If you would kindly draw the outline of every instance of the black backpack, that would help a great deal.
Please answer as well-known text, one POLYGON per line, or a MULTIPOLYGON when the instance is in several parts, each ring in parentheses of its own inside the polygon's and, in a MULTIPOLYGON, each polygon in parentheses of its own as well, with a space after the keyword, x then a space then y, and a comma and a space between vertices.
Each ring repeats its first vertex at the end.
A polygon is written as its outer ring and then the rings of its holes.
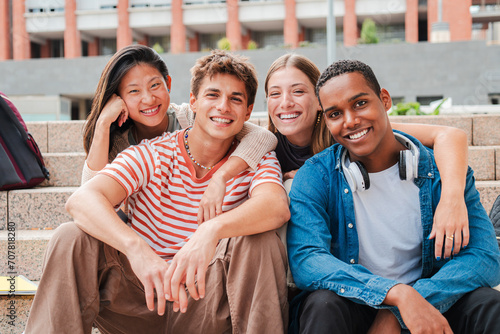
POLYGON ((0 91, 0 190, 5 190, 34 187, 46 179, 49 179, 49 172, 45 166, 42 155, 34 139, 28 131, 26 126, 18 110, 4 94, 0 91))
POLYGON ((500 194, 496 199, 493 205, 489 216, 491 220, 494 227, 499 247, 500 247, 500 194))

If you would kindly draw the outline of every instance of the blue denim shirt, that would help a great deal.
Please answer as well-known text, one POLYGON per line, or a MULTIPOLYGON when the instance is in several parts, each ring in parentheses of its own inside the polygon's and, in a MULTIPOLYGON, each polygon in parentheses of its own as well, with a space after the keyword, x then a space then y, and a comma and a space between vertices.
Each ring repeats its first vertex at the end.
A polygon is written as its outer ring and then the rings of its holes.
MULTIPOLYGON (((296 174, 290 194, 291 219, 288 225, 287 239, 290 268, 297 286, 303 290, 310 291, 328 289, 343 297, 376 308, 388 308, 392 310, 403 327, 406 328, 396 307, 382 305, 388 291, 399 282, 373 274, 358 263, 359 249, 352 193, 344 176, 341 164, 341 158, 344 148, 338 144, 331 147, 309 159, 296 174)), ((422 261, 422 276, 413 286, 425 299, 443 313, 465 294, 479 287, 494 286, 500 283, 500 253, 492 225, 480 201, 479 194, 475 187, 472 169, 468 169, 465 193, 465 199, 468 212, 470 235, 469 246, 451 259, 437 261, 434 257, 434 240, 428 239, 433 223, 433 216, 439 201, 441 192, 441 178, 434 159, 433 151, 420 144, 416 139, 406 135, 410 139, 420 148, 418 171, 419 177, 413 181, 419 189, 419 193, 423 234, 422 261)))

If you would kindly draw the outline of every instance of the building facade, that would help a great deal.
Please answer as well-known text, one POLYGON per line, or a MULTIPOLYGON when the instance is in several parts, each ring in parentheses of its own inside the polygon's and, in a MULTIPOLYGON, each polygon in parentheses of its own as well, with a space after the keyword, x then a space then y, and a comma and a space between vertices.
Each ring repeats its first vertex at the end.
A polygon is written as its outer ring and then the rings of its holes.
MULTIPOLYGON (((112 54, 126 45, 137 43, 153 46, 160 51, 174 54, 209 50, 216 47, 219 40, 226 36, 232 50, 281 47, 292 48, 312 44, 326 45, 327 0, 0 0, 0 60, 60 57, 71 58, 112 54)), ((473 39, 498 40, 500 31, 495 21, 500 20, 500 0, 332 0, 336 24, 337 42, 349 47, 357 44, 362 24, 367 17, 373 19, 377 25, 380 42, 393 43, 401 42, 414 43, 421 41, 465 41, 473 39), (441 32, 444 23, 445 33, 441 32)))

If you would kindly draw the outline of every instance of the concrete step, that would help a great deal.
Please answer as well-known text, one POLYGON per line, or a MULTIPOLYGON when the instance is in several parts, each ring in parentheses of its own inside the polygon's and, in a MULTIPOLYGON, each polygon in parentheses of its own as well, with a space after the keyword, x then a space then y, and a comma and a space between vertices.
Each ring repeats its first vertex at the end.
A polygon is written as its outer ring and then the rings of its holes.
POLYGON ((500 146, 469 146, 469 150, 468 163, 470 167, 474 170, 474 174, 477 180, 485 181, 492 180, 500 180, 500 146))
POLYGON ((0 231, 0 242, 2 251, 0 254, 0 276, 8 276, 13 275, 8 273, 13 272, 26 277, 31 280, 40 280, 42 269, 43 258, 47 244, 54 233, 54 230, 19 230, 15 229, 10 231, 0 231), (7 259, 14 262, 14 268, 7 268, 7 259), (7 252, 9 244, 14 246, 10 253, 7 252))
POLYGON ((427 116, 390 116, 391 122, 408 123, 416 123, 442 125, 456 127, 463 130, 467 133, 469 145, 480 146, 486 145, 491 146, 496 145, 500 145, 500 115, 495 114, 483 115, 449 115, 427 116))
MULTIPOLYGON (((26 325, 30 310, 34 297, 35 296, 15 296, 11 298, 7 296, 0 296, 0 333, 7 334, 19 334, 23 333, 26 325), (12 319, 6 316, 10 314, 7 313, 12 309, 15 315, 15 320, 13 323, 9 323, 12 319), (10 305, 14 305, 14 308, 8 309, 8 307, 13 307, 10 305)), ((92 330, 92 334, 100 334, 100 331, 95 328, 92 330)))
POLYGON ((12 297, 4 296, 0 296, 0 333, 9 334, 20 334, 24 331, 34 296, 16 296, 12 297))
POLYGON ((64 205, 68 198, 78 187, 38 187, 32 189, 14 190, 6 192, 0 192, 0 230, 5 230, 7 222, 15 224, 18 230, 40 229, 55 228, 65 221, 71 220, 71 216, 64 210, 64 205))
POLYGON ((490 213, 493 204, 496 199, 500 194, 500 181, 476 181, 476 189, 479 191, 480 195, 481 202, 488 214, 490 213))
POLYGON ((76 152, 83 152, 83 127, 86 121, 52 121, 48 122, 28 122, 26 123, 28 130, 32 135, 37 143, 42 153, 53 153, 76 152))
POLYGON ((82 152, 75 152, 73 153, 47 153, 43 154, 44 161, 50 173, 50 179, 43 182, 40 186, 71 187, 80 187, 82 170, 85 160, 86 155, 82 152))

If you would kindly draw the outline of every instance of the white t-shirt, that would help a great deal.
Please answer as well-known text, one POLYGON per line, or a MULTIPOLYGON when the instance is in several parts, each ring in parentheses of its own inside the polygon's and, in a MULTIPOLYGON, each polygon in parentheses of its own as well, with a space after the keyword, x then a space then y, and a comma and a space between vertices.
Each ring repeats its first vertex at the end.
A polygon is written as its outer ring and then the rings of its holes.
POLYGON ((422 228, 419 195, 419 188, 411 181, 401 181, 399 175, 399 166, 397 164, 385 170, 377 173, 369 173, 370 183, 370 189, 363 191, 357 191, 353 193, 357 232, 359 241, 359 263, 369 270, 374 274, 406 284, 411 284, 421 277, 423 232, 422 228))

